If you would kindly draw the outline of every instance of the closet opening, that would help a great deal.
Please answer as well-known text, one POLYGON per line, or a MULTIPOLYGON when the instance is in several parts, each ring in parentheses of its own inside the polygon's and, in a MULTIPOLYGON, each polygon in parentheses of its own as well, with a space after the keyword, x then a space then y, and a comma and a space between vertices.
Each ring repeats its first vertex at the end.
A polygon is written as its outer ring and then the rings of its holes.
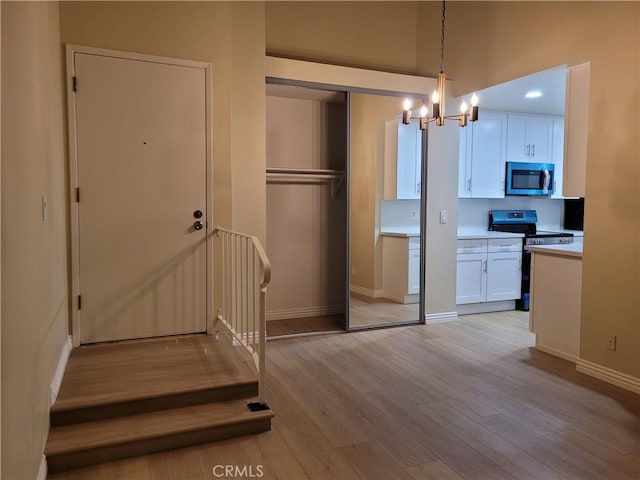
POLYGON ((267 252, 272 264, 272 278, 267 297, 267 334, 270 339, 285 336, 342 331, 346 330, 346 292, 345 273, 347 269, 347 195, 345 186, 347 154, 347 92, 324 90, 299 86, 266 83, 267 217, 267 252))

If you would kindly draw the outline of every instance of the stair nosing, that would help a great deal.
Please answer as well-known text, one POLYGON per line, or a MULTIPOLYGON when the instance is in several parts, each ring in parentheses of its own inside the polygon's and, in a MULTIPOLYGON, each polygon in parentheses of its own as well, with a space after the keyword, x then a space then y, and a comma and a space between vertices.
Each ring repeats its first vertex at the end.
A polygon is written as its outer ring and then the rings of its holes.
MULTIPOLYGON (((47 442, 44 452, 46 456, 52 456, 97 449, 119 444, 124 444, 144 441, 176 434, 192 432, 212 428, 245 423, 272 418, 274 415, 271 409, 254 412, 247 409, 247 412, 240 411, 239 415, 214 421, 204 421, 196 425, 188 425, 159 431, 155 433, 135 432, 129 437, 122 437, 115 439, 100 440, 90 444, 85 437, 81 443, 66 448, 50 449, 47 442)), ((124 422, 134 419, 164 415, 169 411, 176 411, 185 410, 185 416, 191 410, 210 408, 214 405, 241 406, 243 401, 237 401, 213 403, 153 412, 148 412, 118 418, 118 422, 124 422)), ((55 427, 50 430, 49 439, 51 434, 62 429, 81 431, 102 424, 115 421, 113 419, 107 419, 80 424, 55 427)))
POLYGON ((95 408, 131 402, 139 402, 172 396, 193 393, 197 393, 233 387, 240 387, 253 385, 258 383, 258 379, 246 379, 230 381, 213 385, 194 388, 187 388, 180 390, 172 390, 164 392, 153 392, 140 395, 123 396, 118 398, 109 399, 105 400, 100 398, 90 400, 78 401, 75 399, 58 398, 56 402, 50 409, 50 413, 53 414, 88 408, 95 408))

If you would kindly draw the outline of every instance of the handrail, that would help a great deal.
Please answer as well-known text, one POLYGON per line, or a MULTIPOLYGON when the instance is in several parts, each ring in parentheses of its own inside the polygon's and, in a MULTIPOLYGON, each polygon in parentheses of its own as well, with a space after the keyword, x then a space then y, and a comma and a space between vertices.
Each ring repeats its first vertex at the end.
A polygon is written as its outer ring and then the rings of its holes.
POLYGON ((237 344, 243 346, 252 357, 259 375, 258 398, 257 408, 266 408, 266 353, 266 293, 271 277, 271 265, 259 239, 255 236, 216 227, 213 231, 215 237, 220 239, 221 266, 219 270, 222 277, 222 301, 218 311, 217 318, 229 331, 237 344))

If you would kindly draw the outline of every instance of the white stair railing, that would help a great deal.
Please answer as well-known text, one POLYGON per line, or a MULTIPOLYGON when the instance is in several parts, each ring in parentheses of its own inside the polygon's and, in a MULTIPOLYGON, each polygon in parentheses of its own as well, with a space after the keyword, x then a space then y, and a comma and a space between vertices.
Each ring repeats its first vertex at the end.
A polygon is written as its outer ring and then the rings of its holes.
POLYGON ((215 227, 214 234, 219 241, 220 263, 217 274, 222 276, 221 305, 218 309, 217 318, 230 332, 237 344, 242 345, 252 357, 258 372, 259 380, 258 404, 251 404, 258 408, 266 408, 266 373, 265 369, 266 359, 265 353, 266 345, 266 293, 271 275, 271 264, 258 238, 254 236, 215 227))

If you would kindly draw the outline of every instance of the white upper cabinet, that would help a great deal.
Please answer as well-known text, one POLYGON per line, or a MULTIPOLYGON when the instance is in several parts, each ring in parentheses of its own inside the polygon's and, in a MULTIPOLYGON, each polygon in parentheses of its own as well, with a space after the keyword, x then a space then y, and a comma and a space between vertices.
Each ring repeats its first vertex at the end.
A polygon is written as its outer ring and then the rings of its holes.
POLYGON ((458 196, 476 198, 504 198, 505 169, 507 137, 507 114, 497 112, 481 111, 477 122, 470 122, 468 127, 460 129, 459 173, 458 196))
POLYGON ((398 125, 397 166, 397 199, 420 199, 421 163, 421 157, 422 133, 417 122, 412 122, 406 126, 399 120, 398 125))
POLYGON ((553 117, 533 115, 509 114, 508 117, 507 140, 507 161, 525 162, 552 163, 553 117))
POLYGON ((399 118, 385 122, 385 150, 384 199, 420 199, 421 186, 422 131, 416 121, 405 126, 399 118))

